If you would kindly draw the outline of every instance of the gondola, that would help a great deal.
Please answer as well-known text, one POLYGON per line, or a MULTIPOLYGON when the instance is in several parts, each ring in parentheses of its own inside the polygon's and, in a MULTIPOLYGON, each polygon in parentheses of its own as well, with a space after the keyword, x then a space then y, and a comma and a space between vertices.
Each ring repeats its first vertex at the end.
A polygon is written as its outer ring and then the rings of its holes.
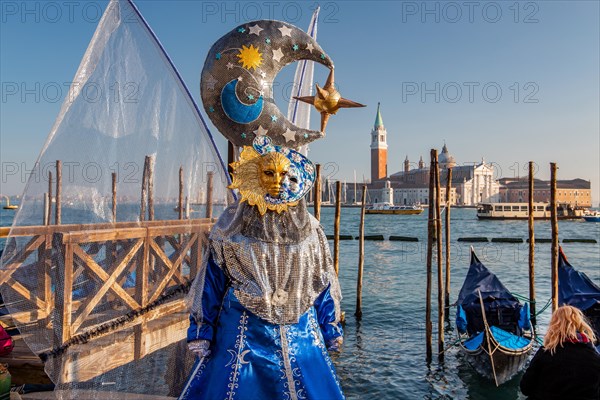
MULTIPOLYGON (((597 338, 600 337, 600 287, 593 282, 585 273, 576 270, 568 261, 561 247, 559 247, 558 274, 558 300, 560 305, 570 305, 580 309, 591 323, 593 329, 597 338)), ((600 352, 600 339, 595 343, 600 352)))
POLYGON ((520 371, 524 366, 532 349, 534 340, 529 319, 529 308, 527 304, 523 305, 509 292, 496 276, 485 267, 476 256, 475 252, 471 248, 471 260, 469 270, 458 297, 457 303, 456 326, 461 337, 460 346, 468 361, 478 374, 495 382, 497 387, 508 381, 520 371))

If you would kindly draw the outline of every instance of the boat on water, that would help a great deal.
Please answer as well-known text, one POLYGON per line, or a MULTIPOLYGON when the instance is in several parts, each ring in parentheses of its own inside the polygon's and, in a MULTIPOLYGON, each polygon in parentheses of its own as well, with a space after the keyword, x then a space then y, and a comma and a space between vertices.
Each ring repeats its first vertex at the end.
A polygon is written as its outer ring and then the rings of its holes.
POLYGON ((396 206, 390 203, 375 203, 365 207, 365 214, 391 214, 410 215, 414 215, 421 214, 424 209, 419 205, 402 205, 396 206))
POLYGON ((587 210, 583 215, 583 219, 587 222, 600 222, 600 211, 592 210, 587 210))
MULTIPOLYGON (((570 305, 581 310, 588 319, 592 326, 597 338, 600 337, 600 287, 593 282, 586 274, 575 269, 568 261, 561 247, 559 247, 558 274, 558 300, 560 305, 570 305)), ((595 344, 600 352, 600 339, 595 344)))
POLYGON ((534 340, 529 319, 529 308, 527 304, 523 305, 514 297, 495 275, 484 266, 477 257, 475 253, 471 248, 471 260, 469 270, 459 294, 457 302, 456 324, 460 337, 460 347, 470 365, 482 376, 494 381, 498 386, 506 382, 516 375, 524 366, 532 349, 534 340))
MULTIPOLYGON (((528 203, 479 203, 477 210, 477 217, 480 219, 504 220, 509 219, 527 219, 529 216, 529 208, 528 203)), ((581 219, 584 215, 584 208, 574 207, 567 204, 557 204, 557 211, 558 219, 581 219)), ((549 203, 537 202, 533 204, 533 213, 534 219, 551 219, 551 208, 549 203)))

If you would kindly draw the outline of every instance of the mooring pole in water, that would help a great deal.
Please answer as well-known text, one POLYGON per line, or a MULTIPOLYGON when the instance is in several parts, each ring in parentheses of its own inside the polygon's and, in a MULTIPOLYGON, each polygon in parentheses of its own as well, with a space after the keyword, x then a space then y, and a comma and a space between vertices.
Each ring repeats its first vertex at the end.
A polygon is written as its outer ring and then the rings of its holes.
POLYGON ((535 276, 535 267, 534 263, 535 247, 534 224, 534 165, 533 161, 529 161, 529 179, 528 202, 528 225, 529 247, 529 289, 530 311, 530 316, 531 322, 535 327, 536 323, 536 315, 535 276))
POLYGON ((116 224, 117 218, 117 174, 118 173, 114 172, 111 174, 112 182, 112 222, 116 224))
POLYGON ((434 171, 435 165, 437 158, 437 150, 431 148, 431 158, 429 179, 428 214, 428 226, 427 249, 426 289, 426 320, 425 324, 426 334, 426 357, 427 363, 430 363, 432 359, 432 332, 431 309, 432 275, 433 238, 435 234, 434 228, 434 171))
POLYGON ((149 160, 148 165, 148 203, 149 221, 154 221, 154 176, 155 158, 152 156, 148 156, 149 160))
POLYGON ((321 165, 316 163, 316 175, 314 187, 314 217, 320 221, 321 198, 322 197, 321 190, 321 165))
POLYGON ((47 208, 46 212, 45 225, 50 225, 51 221, 52 210, 53 188, 53 181, 52 172, 48 170, 48 202, 46 206, 47 208))
POLYGON ((333 258, 336 275, 339 275, 339 244, 340 228, 341 206, 341 182, 337 180, 336 185, 336 203, 334 225, 334 254, 333 258))
POLYGON ((441 193, 440 170, 438 161, 436 156, 434 174, 435 182, 435 194, 436 198, 435 203, 435 224, 436 232, 437 268, 438 307, 438 359, 443 362, 444 356, 444 291, 443 280, 442 257, 442 236, 441 213, 441 193))
POLYGON ((141 197, 140 210, 140 214, 139 221, 146 221, 147 192, 148 170, 148 156, 146 156, 144 161, 144 165, 142 178, 141 197))
POLYGON ((206 212, 205 217, 210 219, 211 217, 212 219, 213 211, 212 209, 213 205, 213 186, 214 172, 210 170, 207 174, 207 179, 206 212))
POLYGON ((355 315, 358 321, 362 319, 362 282, 363 278, 364 258, 364 223, 366 200, 366 193, 367 189, 366 186, 363 186, 362 193, 361 212, 359 230, 359 261, 358 266, 357 289, 357 293, 356 310, 355 315))
POLYGON ((450 221, 451 199, 450 195, 452 186, 451 184, 452 178, 452 169, 450 166, 447 170, 447 178, 445 202, 446 203, 445 226, 445 296, 444 302, 445 308, 445 312, 449 314, 450 299, 449 295, 450 291, 450 278, 451 274, 450 255, 450 221))
POLYGON ((61 222, 61 200, 62 178, 62 161, 57 159, 56 164, 56 188, 55 211, 55 224, 60 226, 61 222))
POLYGON ((558 307, 558 248, 558 227, 557 204, 556 194, 557 176, 557 163, 550 163, 551 171, 551 180, 550 185, 551 197, 550 201, 551 213, 552 243, 551 265, 552 269, 552 273, 551 277, 552 281, 552 310, 555 311, 558 307))
POLYGON ((178 217, 181 221, 183 218, 183 188, 184 184, 183 177, 183 168, 184 167, 180 166, 179 173, 179 183, 178 204, 178 217))

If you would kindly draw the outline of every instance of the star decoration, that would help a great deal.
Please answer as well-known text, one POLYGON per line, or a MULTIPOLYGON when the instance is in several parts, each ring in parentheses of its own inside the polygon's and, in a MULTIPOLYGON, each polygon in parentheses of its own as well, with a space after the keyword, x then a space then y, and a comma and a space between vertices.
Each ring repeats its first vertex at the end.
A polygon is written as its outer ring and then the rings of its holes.
POLYGON ((230 62, 226 65, 227 69, 231 69, 235 66, 230 62))
POLYGON ((268 130, 263 128, 263 127, 259 125, 258 129, 254 131, 253 132, 258 136, 265 136, 267 134, 268 130))
POLYGON ((278 118, 276 115, 271 115, 271 120, 272 122, 276 122, 278 118))
POLYGON ((286 139, 286 143, 289 141, 295 141, 295 132, 287 128, 285 133, 283 135, 286 139))
POLYGON ((263 28, 258 27, 258 24, 249 27, 249 34, 256 34, 258 37, 263 28))
POLYGON ((241 76, 239 76, 238 79, 238 81, 241 81, 239 82, 243 81, 243 77, 241 76))
POLYGON ((266 73, 263 71, 261 71, 260 74, 261 77, 264 78, 266 77, 266 73))
POLYGON ((292 47, 294 51, 297 51, 299 48, 300 47, 296 44, 295 43, 292 47))
POLYGON ((247 137, 246 133, 242 132, 241 135, 242 139, 245 139, 247 137))
POLYGON ((281 50, 282 49, 275 49, 277 50, 273 50, 273 56, 272 56, 275 61, 280 62, 281 58, 285 55, 284 54, 281 50))
POLYGON ((254 98, 255 97, 251 94, 247 96, 248 100, 253 100, 254 98))
POLYGON ((221 53, 217 53, 215 57, 218 61, 219 60, 221 59, 221 53))
POLYGON ((266 38, 265 41, 267 44, 270 44, 271 42, 270 38, 266 38))
POLYGON ((239 29, 238 27, 238 32, 241 33, 245 33, 246 29, 245 31, 245 28, 241 27, 239 29))
POLYGON ((326 58, 325 54, 322 53, 320 56, 320 58, 324 60, 326 58))
POLYGON ((314 47, 312 43, 308 43, 306 49, 307 50, 311 52, 311 54, 314 49, 314 47))
POLYGON ((305 132, 303 136, 306 140, 307 139, 309 135, 306 133, 305 132))
POLYGON ((209 112, 211 112, 211 113, 215 111, 214 107, 210 106, 212 107, 209 107, 209 112))
POLYGON ((280 28, 277 29, 279 30, 284 38, 286 36, 291 37, 291 35, 292 29, 284 25, 280 28))
POLYGON ((334 71, 332 68, 323 89, 316 84, 316 94, 313 96, 293 97, 296 99, 315 106, 315 107, 321 114, 321 132, 325 132, 326 125, 329 118, 332 114, 336 114, 340 108, 364 107, 364 105, 341 97, 340 93, 336 89, 334 83, 334 71))
POLYGON ((217 81, 212 75, 208 75, 208 76, 205 82, 206 88, 209 90, 214 90, 214 87, 217 82, 217 81))

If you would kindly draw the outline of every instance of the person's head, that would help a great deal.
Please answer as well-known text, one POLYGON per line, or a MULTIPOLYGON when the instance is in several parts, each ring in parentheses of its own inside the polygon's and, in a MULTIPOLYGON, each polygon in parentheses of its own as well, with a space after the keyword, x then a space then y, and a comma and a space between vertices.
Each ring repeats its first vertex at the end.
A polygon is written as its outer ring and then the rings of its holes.
POLYGON ((595 342, 595 336, 593 330, 580 310, 571 306, 565 305, 558 308, 553 314, 551 318, 547 333, 544 339, 544 347, 553 354, 558 346, 563 346, 564 342, 569 341, 578 341, 577 333, 585 334, 591 342, 595 342))

